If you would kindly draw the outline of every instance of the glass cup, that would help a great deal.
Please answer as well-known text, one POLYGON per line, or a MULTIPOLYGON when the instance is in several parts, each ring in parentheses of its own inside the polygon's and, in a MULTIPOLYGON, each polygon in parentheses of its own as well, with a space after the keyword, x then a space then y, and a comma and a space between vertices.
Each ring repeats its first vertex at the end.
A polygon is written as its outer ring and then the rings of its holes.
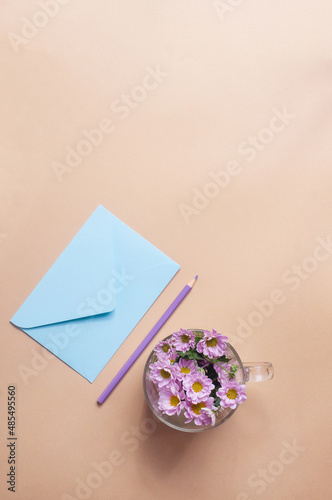
MULTIPOLYGON (((155 416, 163 423, 177 430, 187 432, 201 432, 205 430, 217 427, 233 415, 237 408, 233 409, 228 408, 220 409, 216 417, 215 425, 201 426, 196 425, 193 421, 189 423, 185 423, 186 419, 182 411, 180 415, 169 416, 161 412, 158 407, 158 400, 159 396, 158 389, 150 377, 149 368, 151 363, 157 360, 157 356, 153 350, 150 354, 145 365, 143 376, 143 386, 145 398, 149 407, 155 416)), ((256 382, 265 381, 273 378, 274 373, 272 364, 269 362, 242 362, 234 347, 227 343, 226 357, 231 358, 231 364, 237 364, 239 368, 235 375, 234 380, 241 384, 248 382, 256 382)), ((188 329, 194 332, 203 333, 205 330, 195 329, 188 329)), ((167 341, 172 335, 169 336, 162 340, 167 341)))

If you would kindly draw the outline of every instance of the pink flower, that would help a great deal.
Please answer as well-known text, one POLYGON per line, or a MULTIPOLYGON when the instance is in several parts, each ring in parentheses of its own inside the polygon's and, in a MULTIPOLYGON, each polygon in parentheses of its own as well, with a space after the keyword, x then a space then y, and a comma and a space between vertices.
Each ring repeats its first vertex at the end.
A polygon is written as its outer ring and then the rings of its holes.
POLYGON ((230 380, 231 381, 225 382, 223 386, 219 388, 216 394, 221 399, 221 403, 220 403, 222 407, 229 407, 234 410, 236 407, 247 399, 246 393, 245 392, 246 388, 244 384, 240 384, 236 381, 230 380))
MULTIPOLYGON (((229 381, 229 373, 226 371, 220 366, 216 364, 213 364, 213 367, 216 372, 218 376, 218 379, 221 385, 224 383, 229 381)), ((230 372, 231 370, 231 363, 226 363, 228 364, 222 364, 223 367, 230 372)))
MULTIPOLYGON (((211 409, 204 407, 201 410, 199 418, 200 424, 201 425, 214 427, 216 422, 216 416, 215 412, 211 409)), ((217 408, 214 409, 217 410, 217 408)))
POLYGON ((219 333, 214 329, 211 331, 204 331, 203 338, 198 342, 197 347, 197 352, 201 353, 210 358, 216 358, 220 357, 224 355, 226 351, 227 345, 226 343, 228 339, 227 337, 219 333))
POLYGON ((170 416, 175 415, 179 415, 184 407, 184 392, 180 385, 175 382, 171 387, 161 389, 159 395, 158 408, 164 413, 170 416))
POLYGON ((174 374, 174 370, 173 365, 170 364, 169 360, 160 360, 150 365, 150 376, 153 382, 160 388, 166 387, 170 387, 173 383, 175 379, 174 374))
POLYGON ((195 348, 195 336, 193 332, 189 330, 185 330, 181 328, 179 332, 175 332, 172 337, 173 341, 174 347, 177 351, 186 352, 191 348, 195 348))
POLYGON ((214 409, 213 402, 214 400, 212 396, 203 401, 195 403, 187 399, 185 401, 185 409, 184 414, 187 419, 185 423, 189 423, 193 420, 196 425, 215 425, 215 416, 213 417, 214 414, 212 410, 214 409))
POLYGON ((174 371, 175 375, 178 380, 182 380, 186 377, 191 374, 197 373, 197 369, 193 360, 188 360, 181 358, 180 358, 178 362, 174 366, 174 371))
POLYGON ((166 341, 161 341, 155 346, 154 350, 159 360, 165 359, 169 359, 173 358, 175 360, 177 355, 174 348, 172 347, 171 343, 171 339, 170 339, 166 341))
POLYGON ((191 374, 186 376, 182 381, 183 387, 186 392, 187 398, 194 403, 198 403, 206 400, 209 396, 211 392, 215 387, 213 383, 210 378, 203 373, 197 370, 197 373, 191 374))

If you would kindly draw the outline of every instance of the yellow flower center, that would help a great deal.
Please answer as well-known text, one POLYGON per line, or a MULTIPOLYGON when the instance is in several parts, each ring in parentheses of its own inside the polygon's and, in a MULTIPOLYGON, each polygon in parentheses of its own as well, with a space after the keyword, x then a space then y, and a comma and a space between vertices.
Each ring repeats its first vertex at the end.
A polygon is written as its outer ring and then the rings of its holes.
POLYGON ((187 374, 190 373, 190 368, 185 366, 181 368, 181 373, 187 374))
POLYGON ((193 389, 196 393, 201 391, 203 389, 203 385, 199 382, 196 381, 192 386, 193 389))
POLYGON ((226 394, 229 399, 236 399, 237 395, 237 393, 236 389, 229 389, 226 394))
POLYGON ((163 352, 167 353, 169 351, 170 347, 170 346, 166 344, 165 343, 162 347, 163 352))
POLYGON ((208 347, 215 347, 217 344, 217 339, 214 337, 206 341, 207 348, 208 347))
POLYGON ((206 407, 206 404, 203 402, 199 402, 201 403, 194 404, 192 405, 192 409, 195 414, 199 415, 202 408, 206 407))
POLYGON ((186 334, 185 334, 181 336, 181 342, 186 343, 188 343, 190 339, 190 337, 186 334))
POLYGON ((170 373, 167 371, 163 369, 160 372, 161 376, 165 379, 168 379, 170 377, 170 373))
POLYGON ((171 395, 170 401, 170 405, 173 406, 177 406, 179 402, 179 398, 177 396, 173 395, 172 397, 171 395))

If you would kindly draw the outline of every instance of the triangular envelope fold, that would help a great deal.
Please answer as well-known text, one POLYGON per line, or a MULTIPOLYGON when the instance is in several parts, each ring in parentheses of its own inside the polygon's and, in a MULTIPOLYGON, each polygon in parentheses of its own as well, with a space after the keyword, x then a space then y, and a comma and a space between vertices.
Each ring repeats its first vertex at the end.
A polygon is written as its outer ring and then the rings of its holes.
POLYGON ((13 324, 22 328, 30 328, 67 321, 98 314, 110 312, 116 307, 116 289, 114 285, 115 259, 114 231, 111 223, 105 224, 105 214, 102 210, 99 215, 95 212, 88 220, 45 275, 11 320, 13 324))

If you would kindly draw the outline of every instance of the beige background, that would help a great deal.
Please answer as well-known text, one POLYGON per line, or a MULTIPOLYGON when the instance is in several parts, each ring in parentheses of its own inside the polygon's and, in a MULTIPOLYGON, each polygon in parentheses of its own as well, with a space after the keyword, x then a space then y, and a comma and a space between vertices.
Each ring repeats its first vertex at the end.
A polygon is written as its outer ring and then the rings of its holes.
POLYGON ((307 500, 331 498, 331 347, 332 249, 323 250, 319 238, 331 242, 331 172, 332 10, 330 0, 242 0, 112 1, 96 2, 92 0, 52 2, 29 0, 19 2, 1 1, 1 194, 0 239, 1 280, 0 497, 27 500, 89 498, 97 500, 150 500, 215 498, 229 500, 307 500), (8 322, 98 204, 102 205, 183 266, 92 385, 8 322), (157 341, 181 327, 215 328, 230 335, 243 360, 270 360, 275 366, 275 378, 267 383, 247 385, 248 401, 221 427, 196 436, 179 433, 153 421, 143 398, 141 378, 148 351, 144 353, 104 405, 97 407, 97 397, 182 288, 196 273, 200 276, 195 288, 157 336, 157 341), (7 385, 17 386, 17 493, 7 492, 7 385), (112 120, 114 128, 76 167, 56 176, 54 161, 65 165, 66 146, 76 149, 84 138, 83 131, 97 128, 103 119, 112 120), (272 296, 280 299, 264 317, 256 314, 258 303, 272 296), (129 112, 116 110, 122 95, 133 95, 129 112), (150 67, 162 72, 157 86, 147 76, 150 67), (104 466, 104 478, 95 467, 106 461, 115 465, 104 466), (211 184, 213 175, 223 179, 223 185, 211 184), (249 154, 247 141, 256 141, 255 145, 249 154), (255 325, 240 329, 241 320, 255 325), (232 174, 225 178, 225 171, 233 166, 232 174), (24 369, 31 370, 28 377, 21 376, 24 369), (152 88, 142 91, 142 82, 152 88))

